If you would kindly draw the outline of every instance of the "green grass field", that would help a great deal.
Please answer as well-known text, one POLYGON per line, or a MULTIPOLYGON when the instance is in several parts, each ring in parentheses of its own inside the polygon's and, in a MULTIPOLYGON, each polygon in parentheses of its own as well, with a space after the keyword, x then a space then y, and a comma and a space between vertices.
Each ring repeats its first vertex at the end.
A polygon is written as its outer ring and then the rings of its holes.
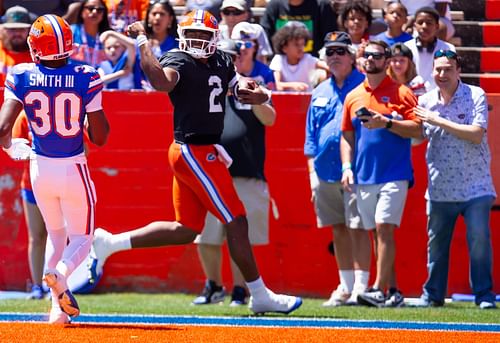
MULTIPOLYGON (((289 316, 299 317, 362 320, 424 321, 433 322, 489 323, 500 324, 500 310, 480 310, 472 303, 450 303, 441 308, 413 308, 409 307, 380 309, 357 306, 330 308, 323 308, 321 305, 324 299, 314 299, 306 298, 301 308, 289 316)), ((194 295, 178 294, 150 294, 128 293, 110 293, 108 294, 77 295, 82 313, 130 314, 183 315, 216 316, 247 316, 252 314, 246 306, 237 308, 229 307, 229 298, 224 304, 195 306, 191 305, 194 295)), ((47 300, 0 300, 0 312, 47 312, 51 303, 47 300)))

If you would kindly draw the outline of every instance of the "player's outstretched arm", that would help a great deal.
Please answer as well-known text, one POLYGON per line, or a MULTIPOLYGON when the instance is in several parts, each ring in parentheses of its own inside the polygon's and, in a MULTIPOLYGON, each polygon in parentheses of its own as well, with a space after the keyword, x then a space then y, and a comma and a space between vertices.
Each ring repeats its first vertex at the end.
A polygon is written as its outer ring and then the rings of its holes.
POLYGON ((0 146, 7 148, 11 146, 11 140, 12 128, 16 119, 23 107, 22 103, 13 99, 6 99, 3 104, 0 111, 0 146))
POLYGON ((161 91, 170 92, 175 86, 178 80, 178 75, 176 71, 170 68, 163 68, 158 61, 152 51, 148 40, 145 34, 145 30, 141 22, 135 22, 128 26, 128 33, 130 37, 136 39, 141 57, 141 67, 148 79, 150 83, 156 90, 161 91))

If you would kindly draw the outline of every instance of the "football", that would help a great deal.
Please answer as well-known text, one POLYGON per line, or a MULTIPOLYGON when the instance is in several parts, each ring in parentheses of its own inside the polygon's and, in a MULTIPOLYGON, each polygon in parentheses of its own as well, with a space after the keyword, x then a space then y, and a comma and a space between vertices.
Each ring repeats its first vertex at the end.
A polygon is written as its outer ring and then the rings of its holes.
POLYGON ((240 89, 244 89, 253 90, 258 87, 257 86, 256 82, 252 79, 251 78, 241 77, 238 83, 238 88, 240 89))

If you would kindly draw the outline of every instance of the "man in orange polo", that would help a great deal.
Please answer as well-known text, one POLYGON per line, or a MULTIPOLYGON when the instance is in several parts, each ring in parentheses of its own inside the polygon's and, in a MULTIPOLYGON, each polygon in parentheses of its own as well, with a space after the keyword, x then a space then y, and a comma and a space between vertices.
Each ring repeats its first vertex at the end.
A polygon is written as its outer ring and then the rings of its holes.
POLYGON ((19 6, 13 6, 6 11, 5 18, 3 23, 0 28, 1 43, 0 46, 0 84, 3 85, 7 74, 12 66, 21 63, 31 63, 32 61, 27 42, 27 38, 32 21, 30 18, 29 12, 23 7, 19 6))
POLYGON ((365 228, 375 230, 376 235, 377 275, 373 286, 363 294, 358 296, 358 303, 370 306, 380 307, 385 306, 398 307, 404 305, 404 299, 397 287, 394 265, 395 255, 394 229, 400 224, 408 189, 413 181, 413 175, 411 161, 411 141, 408 137, 418 136, 421 131, 421 125, 412 110, 418 102, 410 89, 393 81, 386 73, 391 55, 391 50, 384 41, 370 41, 365 49, 363 67, 366 74, 366 80, 347 95, 345 102, 341 127, 342 133, 341 143, 342 183, 346 190, 351 190, 352 185, 356 184, 358 210, 365 228), (386 296, 385 287, 389 291, 386 296))

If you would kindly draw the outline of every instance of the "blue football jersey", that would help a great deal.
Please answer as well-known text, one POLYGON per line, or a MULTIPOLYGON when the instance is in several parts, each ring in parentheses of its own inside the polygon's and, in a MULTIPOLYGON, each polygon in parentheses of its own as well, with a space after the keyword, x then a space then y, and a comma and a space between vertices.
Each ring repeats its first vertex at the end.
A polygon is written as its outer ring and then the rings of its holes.
POLYGON ((100 93, 103 87, 102 79, 94 68, 86 65, 68 65, 58 68, 48 68, 40 64, 30 63, 24 63, 16 66, 12 69, 5 82, 5 91, 4 98, 14 98, 23 103, 33 137, 33 149, 37 154, 49 157, 61 158, 74 156, 84 152, 84 122, 86 113, 102 109, 100 93))

